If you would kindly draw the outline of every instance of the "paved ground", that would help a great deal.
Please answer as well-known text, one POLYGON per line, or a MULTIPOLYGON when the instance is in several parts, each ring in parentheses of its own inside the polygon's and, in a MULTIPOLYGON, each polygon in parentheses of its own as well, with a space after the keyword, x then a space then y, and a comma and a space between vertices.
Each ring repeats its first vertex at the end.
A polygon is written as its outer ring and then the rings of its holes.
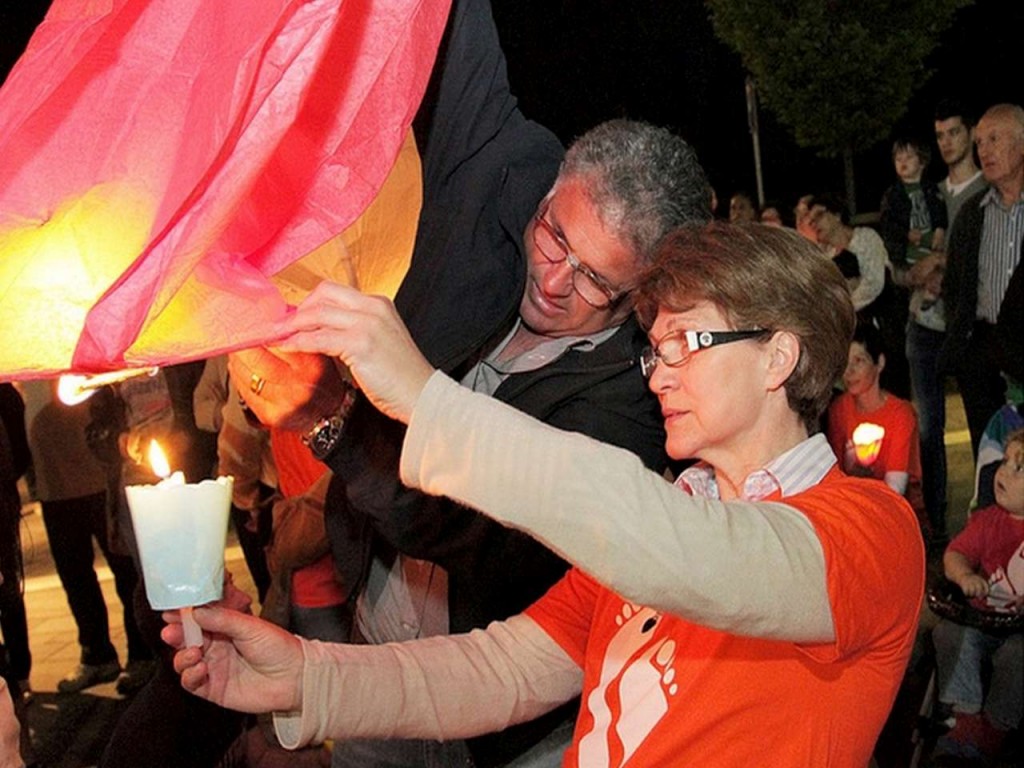
MULTIPOLYGON (((34 663, 31 682, 36 696, 28 711, 36 757, 41 768, 89 768, 95 766, 114 726, 128 702, 115 692, 113 683, 98 686, 80 694, 56 694, 56 684, 78 661, 76 630, 51 561, 40 514, 35 506, 26 507, 22 532, 27 577, 26 598, 34 663)), ((950 406, 947 439, 950 473, 950 529, 955 532, 962 526, 973 483, 973 469, 968 437, 958 396, 947 398, 950 406)), ((877 759, 880 768, 901 768, 909 764, 910 747, 908 738, 927 677, 927 669, 913 665, 898 703, 892 726, 884 736, 877 759)), ((123 659, 125 647, 119 604, 109 571, 103 566, 100 577, 111 614, 112 638, 123 659)), ((227 564, 243 587, 254 594, 239 548, 229 541, 227 564)), ((922 632, 935 621, 927 612, 922 622, 922 632)))

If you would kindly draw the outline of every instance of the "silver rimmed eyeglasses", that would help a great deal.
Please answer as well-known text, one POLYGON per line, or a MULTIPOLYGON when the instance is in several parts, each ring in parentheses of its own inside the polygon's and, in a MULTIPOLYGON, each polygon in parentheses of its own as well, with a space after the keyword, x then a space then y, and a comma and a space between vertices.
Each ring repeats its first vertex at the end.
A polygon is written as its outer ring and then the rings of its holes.
POLYGON ((642 373, 645 378, 649 378, 660 361, 670 367, 681 367, 698 351, 709 348, 738 341, 763 337, 771 334, 771 330, 761 329, 726 331, 687 330, 677 329, 664 334, 653 346, 645 348, 641 354, 640 363, 642 373))
POLYGON ((551 201, 545 200, 540 206, 534 216, 533 238, 536 248, 548 262, 554 264, 567 262, 572 271, 572 286, 576 293, 588 304, 596 309, 602 310, 607 309, 618 302, 629 293, 628 289, 616 289, 606 280, 595 272, 575 255, 564 238, 545 218, 551 201))

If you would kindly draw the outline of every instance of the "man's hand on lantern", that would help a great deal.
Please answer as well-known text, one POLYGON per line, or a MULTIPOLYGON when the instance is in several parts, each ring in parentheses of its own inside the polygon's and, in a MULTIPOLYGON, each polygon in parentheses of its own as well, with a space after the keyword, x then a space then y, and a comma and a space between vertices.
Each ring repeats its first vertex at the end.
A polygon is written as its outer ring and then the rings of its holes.
POLYGON ((285 321, 284 329, 292 334, 279 346, 288 351, 318 352, 338 357, 347 365, 357 384, 377 408, 390 417, 408 423, 417 399, 434 369, 419 351, 391 301, 383 297, 365 295, 350 287, 323 282, 299 305, 296 312, 285 321))
POLYGON ((179 611, 165 612, 163 617, 168 623, 161 633, 162 639, 177 650, 173 658, 174 669, 181 677, 182 686, 191 693, 225 707, 239 711, 253 713, 296 710, 301 705, 302 689, 303 652, 299 639, 282 628, 227 606, 222 602, 194 609, 193 616, 203 631, 203 647, 186 647, 179 611))
POLYGON ((228 368, 236 387, 248 406, 265 425, 296 431, 305 431, 320 417, 335 410, 344 395, 344 385, 341 373, 333 360, 323 355, 269 348, 253 348, 229 354, 228 368))

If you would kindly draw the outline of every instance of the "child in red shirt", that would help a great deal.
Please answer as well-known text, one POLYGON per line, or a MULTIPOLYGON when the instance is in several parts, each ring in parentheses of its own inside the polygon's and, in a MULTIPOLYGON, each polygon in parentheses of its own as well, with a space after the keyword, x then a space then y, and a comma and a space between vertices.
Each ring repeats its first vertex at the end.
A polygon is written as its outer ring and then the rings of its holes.
MULTIPOLYGON (((943 620, 934 630, 938 669, 940 702, 952 708, 956 718, 954 728, 940 739, 936 747, 939 754, 985 762, 995 759, 1007 732, 1020 726, 1024 709, 1024 633, 996 633, 943 620), (992 673, 987 692, 982 686, 981 666, 985 658, 991 659, 992 673)), ((1005 456, 994 477, 996 504, 973 513, 964 530, 953 539, 946 550, 943 563, 946 578, 956 583, 977 610, 1016 613, 1024 612, 1024 429, 1008 435, 1005 456)))

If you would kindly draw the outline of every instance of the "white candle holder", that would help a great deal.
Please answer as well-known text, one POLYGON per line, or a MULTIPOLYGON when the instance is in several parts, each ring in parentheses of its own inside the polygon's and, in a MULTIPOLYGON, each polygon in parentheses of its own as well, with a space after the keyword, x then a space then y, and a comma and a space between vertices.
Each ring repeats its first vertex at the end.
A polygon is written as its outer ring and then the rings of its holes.
MULTIPOLYGON (((156 610, 189 609, 221 598, 223 592, 225 543, 234 478, 228 476, 187 485, 181 472, 176 472, 168 478, 154 485, 129 485, 125 489, 140 557, 148 602, 156 610)), ((194 625, 188 633, 187 645, 201 645, 201 635, 196 639, 194 625)))

